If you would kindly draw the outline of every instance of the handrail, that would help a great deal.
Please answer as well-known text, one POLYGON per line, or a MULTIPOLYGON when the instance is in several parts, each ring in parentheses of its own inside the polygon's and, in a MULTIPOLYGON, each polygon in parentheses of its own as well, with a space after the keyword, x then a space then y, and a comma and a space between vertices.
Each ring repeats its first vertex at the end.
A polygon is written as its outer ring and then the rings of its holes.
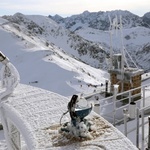
POLYGON ((8 96, 14 91, 15 88, 18 84, 20 80, 20 77, 18 72, 16 68, 12 65, 7 57, 0 51, 0 61, 3 65, 0 73, 2 85, 3 89, 4 88, 3 92, 0 93, 0 113, 2 124, 4 129, 4 133, 6 140, 6 144, 7 142, 8 149, 13 149, 13 146, 11 138, 10 138, 8 126, 7 118, 6 118, 3 106, 3 104, 8 100, 4 98, 8 96))
POLYGON ((35 136, 34 135, 30 126, 27 121, 26 124, 23 119, 17 111, 16 111, 12 106, 10 111, 10 107, 6 104, 8 103, 4 103, 3 106, 3 110, 5 114, 5 117, 8 117, 9 119, 16 127, 22 135, 24 139, 29 150, 34 150, 36 146, 35 136))
POLYGON ((141 150, 144 150, 145 132, 144 127, 147 123, 148 125, 148 121, 144 121, 144 117, 145 111, 150 109, 150 104, 149 106, 141 107, 142 108, 137 108, 136 113, 136 127, 132 128, 129 130, 127 128, 127 115, 129 118, 129 114, 125 113, 127 114, 124 113, 124 133, 126 136, 130 133, 136 130, 136 145, 139 149, 139 129, 141 126, 142 130, 142 137, 141 150), (140 124, 139 120, 141 114, 141 122, 140 124))
MULTIPOLYGON (((150 85, 150 84, 147 84, 143 85, 139 87, 125 91, 121 93, 116 93, 115 97, 114 95, 101 99, 100 99, 95 103, 99 103, 100 108, 100 116, 101 114, 104 117, 108 115, 109 114, 113 114, 112 119, 113 117, 116 121, 115 113, 120 109, 123 109, 125 107, 129 107, 129 105, 134 98, 143 95, 141 96, 144 96, 139 99, 143 100, 143 106, 145 106, 145 93, 146 87, 149 87, 150 85), (111 105, 113 106, 113 110, 112 108, 109 112, 107 111, 108 112, 101 111, 102 110, 104 110, 102 109, 109 106, 111 105), (141 94, 136 94, 132 95, 132 92, 136 90, 137 90, 139 89, 141 90, 141 94), (117 105, 120 103, 124 104, 120 106, 117 105), (121 97, 120 98, 120 99, 117 98, 121 97)), ((86 99, 90 98, 92 97, 94 101, 95 99, 95 98, 91 96, 96 96, 94 95, 99 94, 102 92, 98 91, 96 91, 90 94, 85 95, 81 94, 83 95, 80 95, 86 99)), ((138 100, 135 102, 139 102, 139 100, 138 100)))
MULTIPOLYGON (((100 115, 104 117, 106 116, 108 118, 112 119, 113 122, 111 122, 115 125, 123 121, 123 120, 127 122, 127 119, 129 116, 129 114, 123 115, 125 116, 121 118, 123 119, 120 119, 116 118, 117 112, 123 110, 124 108, 129 109, 127 108, 131 105, 130 104, 135 97, 141 96, 139 100, 136 101, 136 103, 142 102, 142 107, 138 106, 139 112, 137 111, 139 114, 137 114, 138 118, 136 119, 137 121, 137 127, 131 128, 128 131, 127 124, 128 123, 124 123, 125 125, 125 133, 124 133, 126 136, 133 131, 137 130, 136 135, 137 133, 137 137, 136 139, 137 143, 136 144, 138 148, 139 146, 139 132, 138 130, 141 126, 142 128, 142 149, 144 146, 144 125, 148 123, 148 121, 144 121, 144 114, 146 110, 150 109, 150 106, 145 106, 145 101, 150 98, 150 97, 146 97, 145 92, 148 86, 149 87, 150 87, 150 83, 143 85, 139 87, 125 91, 121 93, 118 93, 115 95, 105 98, 99 100, 100 108, 100 115), (141 90, 141 94, 136 94, 132 95, 132 92, 139 89, 141 90), (111 109, 109 109, 105 112, 101 111, 104 110, 102 109, 108 107, 111 106, 111 109), (141 115, 142 122, 140 125, 139 120, 139 115, 141 115), (119 105, 119 103, 123 103, 126 99, 128 101, 123 105, 119 105), (112 118, 109 117, 111 116, 112 118), (124 118, 125 117, 126 117, 126 119, 124 118), (119 98, 120 96, 120 100, 119 98)), ((94 95, 90 94, 91 97, 95 95, 95 93, 92 94, 94 95)), ((98 92, 97 93, 98 95, 98 92)))

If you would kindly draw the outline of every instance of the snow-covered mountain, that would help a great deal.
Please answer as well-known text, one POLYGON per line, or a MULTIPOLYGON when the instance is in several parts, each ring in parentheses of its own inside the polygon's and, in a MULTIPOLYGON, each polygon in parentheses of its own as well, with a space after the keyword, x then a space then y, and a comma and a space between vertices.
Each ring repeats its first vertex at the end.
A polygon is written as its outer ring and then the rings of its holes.
MULTIPOLYGON (((123 36, 124 45, 128 52, 139 67, 143 68, 146 72, 150 71, 150 67, 149 63, 150 59, 149 47, 150 43, 150 28, 144 25, 146 21, 148 24, 149 13, 146 14, 141 18, 126 11, 119 11, 91 13, 87 11, 82 14, 66 18, 71 24, 71 20, 76 23, 68 28, 66 28, 65 19, 57 15, 52 19, 49 17, 37 15, 24 15, 20 13, 17 13, 12 16, 6 16, 0 17, 0 48, 3 53, 7 55, 20 72, 21 76, 21 83, 30 84, 36 86, 67 96, 69 96, 75 93, 88 92, 92 92, 94 88, 87 85, 99 85, 104 84, 106 79, 108 79, 108 75, 106 72, 95 68, 107 69, 106 59, 109 55, 110 51, 110 38, 108 29, 110 25, 108 15, 112 18, 120 13, 122 16, 124 25, 123 36), (104 28, 103 22, 107 28, 102 30, 100 27, 104 28), (97 17, 101 24, 95 21, 97 17), (89 26, 90 20, 92 25, 89 26), (97 16, 101 13, 101 17, 97 16), (126 14, 126 18, 122 15, 126 14), (104 23, 101 19, 102 19, 106 22, 104 23)), ((121 46, 120 41, 119 31, 114 31, 113 46, 114 53, 120 51, 121 46)))
MULTIPOLYGON (((0 18, 0 42, 1 50, 4 54, 10 58, 11 62, 15 65, 19 72, 21 77, 21 83, 28 84, 35 86, 55 92, 65 96, 69 96, 76 93, 87 92, 91 92, 96 88, 87 86, 90 84, 99 85, 102 83, 104 84, 106 79, 108 77, 107 73, 101 70, 92 67, 80 61, 80 60, 74 57, 78 54, 76 50, 72 48, 69 49, 69 44, 67 44, 67 39, 70 43, 72 37, 77 35, 72 34, 69 40, 69 35, 70 31, 60 27, 57 23, 47 17, 41 16, 26 16, 22 14, 18 13, 12 16, 5 16, 2 18, 0 18)), ((89 45, 93 42, 89 42, 81 37, 77 36, 81 40, 89 45)), ((72 44, 73 43, 77 44, 77 42, 72 40, 72 44)), ((89 60, 88 57, 86 56, 87 60, 89 60)))
MULTIPOLYGON (((146 57, 144 52, 145 47, 148 47, 149 47, 150 43, 150 13, 146 13, 143 17, 140 17, 136 15, 129 12, 129 11, 115 10, 117 11, 97 12, 90 12, 86 11, 81 14, 70 16, 72 17, 63 18, 57 15, 53 16, 48 16, 51 18, 61 25, 61 26, 65 27, 71 31, 88 40, 94 42, 99 43, 107 53, 110 53, 110 41, 109 30, 110 24, 109 15, 111 19, 111 21, 117 16, 119 22, 120 15, 122 17, 123 31, 123 38, 124 46, 135 62, 139 67, 144 69, 146 72, 150 71, 150 67, 149 63, 150 59, 150 50, 147 48, 147 50, 146 57)), ((113 49, 115 53, 120 51, 121 47, 121 45, 119 31, 114 31, 113 38, 113 49)))
POLYGON ((8 20, 12 27, 19 31, 20 33, 22 32, 27 36, 28 36, 40 39, 39 40, 44 42, 47 47, 52 44, 54 44, 61 48, 66 52, 71 55, 92 66, 97 68, 100 66, 100 62, 103 58, 107 56, 107 53, 101 48, 100 44, 84 39, 78 35, 77 35, 61 26, 49 18, 48 17, 40 16, 31 16, 33 15, 27 16, 26 16, 22 14, 18 13, 12 16, 4 16, 3 18, 8 20))
MULTIPOLYGON (((76 30, 69 31, 74 28, 73 27, 69 30, 48 17, 35 15, 33 16, 18 13, 12 16, 6 16, 0 17, 0 50, 6 55, 19 71, 21 78, 21 83, 27 84, 49 90, 56 93, 66 96, 70 96, 76 93, 90 93, 96 90, 96 88, 103 88, 101 83, 105 84, 105 80, 109 77, 108 73, 102 70, 93 67, 100 67, 102 68, 106 66, 105 59, 109 54, 110 45, 109 42, 109 34, 108 29, 109 25, 107 25, 107 30, 100 30, 89 26, 85 23, 82 27, 78 26, 80 23, 76 25, 76 30)), ((124 26, 123 34, 124 44, 126 48, 132 56, 136 63, 146 71, 150 71, 150 40, 150 30, 148 26, 147 27, 137 22, 135 28, 131 18, 130 26, 124 26)), ((34 102, 37 104, 37 111, 41 114, 38 108, 41 104, 37 103, 38 99, 36 97, 44 99, 50 103, 53 103, 56 98, 50 93, 49 97, 44 96, 45 92, 39 97, 39 90, 34 89, 38 95, 37 97, 33 91, 33 87, 25 87, 22 91, 21 87, 16 93, 28 100, 30 96, 34 97, 34 102), (29 92, 28 99, 25 89, 29 92)), ((119 39, 120 41, 119 32, 114 31, 113 46, 113 51, 119 51, 120 47, 119 39)), ((61 97, 57 97, 59 104, 55 103, 54 105, 58 108, 63 98, 59 101, 61 97)), ((145 14, 143 18, 148 22, 149 14, 145 14)), ((15 108, 20 103, 16 103, 13 100, 15 108)), ((63 18, 59 16, 54 16, 56 17, 63 20, 63 18)), ((42 100, 42 104, 49 104, 42 100)), ((110 130, 106 137, 110 137, 110 130)), ((28 104, 33 104, 29 100, 28 104)), ((45 107, 40 107, 41 111, 45 107)), ((85 14, 90 12, 84 12, 85 14)), ((18 102, 20 100, 16 98, 18 102)), ((41 115, 38 115, 41 119, 41 115)), ((13 94, 12 98, 14 99, 13 94)), ((31 118, 31 116, 27 118, 31 118)), ((109 143, 109 147, 111 147, 109 143)))
POLYGON ((140 17, 128 11, 119 10, 115 10, 113 11, 109 11, 103 12, 105 11, 93 12, 85 11, 81 14, 70 16, 72 17, 62 18, 62 17, 58 15, 52 16, 48 16, 51 18, 68 29, 73 30, 71 31, 79 30, 77 29, 88 27, 101 30, 108 30, 110 25, 109 18, 108 16, 110 16, 112 19, 116 17, 117 16, 119 17, 121 14, 122 18, 122 23, 124 28, 130 28, 138 26, 141 26, 150 28, 149 21, 150 21, 149 14, 149 13, 146 14, 142 17, 140 17))

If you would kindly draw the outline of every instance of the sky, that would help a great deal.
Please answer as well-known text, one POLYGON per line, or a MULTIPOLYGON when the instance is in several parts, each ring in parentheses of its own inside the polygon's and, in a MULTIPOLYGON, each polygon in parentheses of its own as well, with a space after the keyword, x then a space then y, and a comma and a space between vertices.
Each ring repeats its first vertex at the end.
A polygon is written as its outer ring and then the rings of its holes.
POLYGON ((63 17, 67 17, 75 14, 79 14, 87 10, 90 12, 105 11, 116 10, 120 9, 123 10, 127 10, 139 16, 143 16, 146 13, 150 11, 150 0, 43 0, 1 0, 0 3, 0 16, 7 15, 12 15, 18 12, 25 14, 34 15, 32 14, 45 15, 43 16, 53 15, 57 14, 63 17))

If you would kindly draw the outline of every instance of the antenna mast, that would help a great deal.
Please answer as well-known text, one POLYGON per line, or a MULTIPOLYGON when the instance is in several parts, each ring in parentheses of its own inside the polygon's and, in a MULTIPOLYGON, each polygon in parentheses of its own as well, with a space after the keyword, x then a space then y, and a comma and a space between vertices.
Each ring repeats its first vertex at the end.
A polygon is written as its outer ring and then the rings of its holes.
POLYGON ((113 35, 112 30, 114 27, 113 26, 113 22, 112 24, 111 19, 109 15, 110 27, 109 26, 110 37, 110 68, 109 68, 110 70, 113 66, 112 63, 113 59, 112 61, 113 54, 112 41, 112 33, 113 35))
POLYGON ((123 84, 124 76, 124 70, 125 60, 127 63, 126 59, 124 49, 123 37, 122 28, 122 18, 120 15, 120 29, 121 43, 121 48, 122 46, 121 51, 122 58, 121 61, 121 78, 122 76, 121 81, 121 90, 123 93, 123 88, 124 82, 123 84))

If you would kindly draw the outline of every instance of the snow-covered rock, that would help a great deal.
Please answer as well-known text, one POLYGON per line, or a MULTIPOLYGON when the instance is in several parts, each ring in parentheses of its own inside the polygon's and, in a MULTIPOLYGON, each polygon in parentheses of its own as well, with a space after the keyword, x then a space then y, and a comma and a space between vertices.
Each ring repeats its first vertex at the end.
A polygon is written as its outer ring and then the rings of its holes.
POLYGON ((146 13, 143 17, 143 22, 144 22, 146 27, 149 27, 150 23, 150 12, 146 13))

